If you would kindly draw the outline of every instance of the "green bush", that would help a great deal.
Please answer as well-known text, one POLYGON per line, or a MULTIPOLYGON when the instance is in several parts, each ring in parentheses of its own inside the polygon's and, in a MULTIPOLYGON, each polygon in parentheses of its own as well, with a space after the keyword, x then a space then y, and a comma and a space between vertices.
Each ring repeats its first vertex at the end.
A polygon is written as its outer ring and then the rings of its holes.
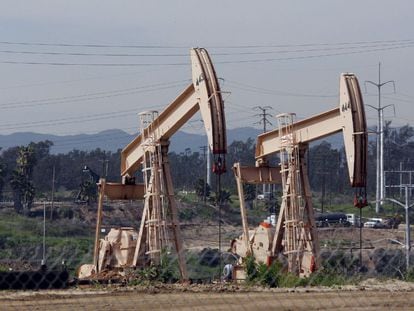
POLYGON ((259 284, 263 286, 278 287, 281 279, 281 273, 282 267, 281 262, 275 261, 269 266, 262 264, 257 264, 253 256, 248 256, 245 260, 246 281, 251 284, 259 284))
MULTIPOLYGON (((326 286, 328 287, 354 283, 358 280, 358 276, 346 272, 346 267, 353 267, 355 264, 354 260, 350 260, 336 261, 337 257, 333 256, 326 258, 323 262, 321 269, 312 274, 308 278, 303 278, 291 273, 284 272, 282 264, 278 261, 274 261, 270 266, 263 264, 257 264, 253 256, 247 256, 244 261, 246 276, 246 282, 251 285, 255 284, 272 287, 287 287, 310 286, 326 286)), ((414 282, 414 268, 407 277, 412 279, 414 282)))
POLYGON ((307 285, 314 286, 325 286, 329 287, 337 285, 343 285, 347 283, 347 277, 341 274, 340 274, 333 270, 323 269, 320 270, 312 274, 307 280, 307 285))
POLYGON ((160 263, 159 265, 151 265, 151 266, 136 270, 130 277, 129 285, 139 285, 148 284, 153 282, 172 283, 178 281, 178 272, 176 268, 177 264, 176 260, 170 256, 166 250, 162 250, 161 254, 160 263))
POLYGON ((257 277, 257 266, 255 260, 256 259, 252 256, 248 256, 245 258, 244 265, 245 263, 246 281, 249 283, 251 283, 255 281, 257 277))
POLYGON ((414 282, 414 267, 411 267, 406 273, 404 279, 409 282, 414 282))
POLYGON ((275 261, 269 266, 262 264, 258 265, 257 272, 257 277, 258 281, 262 286, 277 287, 280 285, 281 273, 281 265, 280 263, 275 261))
POLYGON ((279 287, 291 288, 294 287, 303 287, 308 285, 308 278, 302 278, 291 273, 280 274, 279 285, 279 287))
POLYGON ((197 216, 197 214, 193 208, 182 208, 180 209, 179 210, 179 220, 182 221, 187 221, 191 220, 197 216))

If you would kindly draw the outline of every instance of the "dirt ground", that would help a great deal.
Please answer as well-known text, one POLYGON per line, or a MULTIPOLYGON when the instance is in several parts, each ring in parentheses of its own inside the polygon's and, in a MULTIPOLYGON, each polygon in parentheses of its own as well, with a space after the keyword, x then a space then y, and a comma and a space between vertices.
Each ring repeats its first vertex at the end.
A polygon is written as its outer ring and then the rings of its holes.
MULTIPOLYGON (((204 223, 190 224, 181 225, 185 249, 201 250, 206 247, 214 248, 218 248, 218 227, 217 223, 209 222, 204 223)), ((328 228, 318 228, 318 236, 321 243, 321 248, 336 249, 347 249, 354 248, 354 250, 359 249, 359 228, 349 227, 332 227, 328 228)), ((362 228, 362 248, 367 250, 381 247, 386 248, 401 248, 405 242, 405 233, 404 229, 382 229, 362 228)), ((222 239, 222 249, 224 250, 230 247, 230 243, 231 239, 238 237, 242 234, 242 227, 225 224, 221 227, 222 239)), ((414 230, 412 230, 412 236, 412 241, 414 237, 414 230)))
POLYGON ((414 285, 402 282, 378 283, 367 282, 363 285, 330 289, 325 288, 271 289, 244 288, 233 285, 229 286, 214 285, 206 286, 180 286, 173 288, 168 288, 153 286, 145 288, 111 289, 102 290, 76 289, 58 291, 18 292, 5 291, 0 293, 1 310, 173 310, 254 310, 267 308, 273 310, 414 310, 414 285))

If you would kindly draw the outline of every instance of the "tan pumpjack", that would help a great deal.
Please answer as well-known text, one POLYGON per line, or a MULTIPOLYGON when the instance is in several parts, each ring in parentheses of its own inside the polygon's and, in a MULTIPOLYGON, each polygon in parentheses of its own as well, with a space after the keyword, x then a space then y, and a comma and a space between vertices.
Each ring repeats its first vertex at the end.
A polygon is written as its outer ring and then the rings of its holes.
POLYGON ((192 67, 192 83, 168 106, 160 113, 153 111, 144 112, 140 114, 141 122, 141 134, 122 150, 121 159, 121 168, 122 184, 108 183, 102 178, 99 184, 99 196, 93 265, 83 265, 79 272, 79 277, 87 278, 106 269, 130 267, 141 267, 160 264, 162 250, 173 247, 177 255, 180 272, 182 280, 187 280, 188 276, 186 267, 177 208, 168 158, 169 138, 180 129, 196 112, 200 111, 207 136, 209 147, 214 157, 213 173, 220 174, 225 171, 225 155, 227 151, 224 105, 220 88, 214 67, 207 51, 202 48, 194 48, 190 51, 192 67), (144 199, 144 209, 139 230, 138 232, 130 228, 113 229, 104 240, 99 238, 102 220, 102 212, 104 196, 114 200, 131 200, 144 199), (142 166, 144 184, 135 184, 134 174, 142 166), (131 244, 129 240, 136 241, 131 244))
MULTIPOLYGON (((232 242, 233 252, 241 256, 241 260, 251 254, 257 261, 269 264, 277 257, 281 255, 287 257, 288 271, 301 276, 307 276, 318 269, 320 265, 319 250, 319 242, 315 224, 309 181, 307 174, 305 153, 310 142, 341 132, 343 136, 351 186, 362 189, 361 195, 365 195, 367 167, 367 131, 365 114, 361 92, 357 78, 352 74, 342 74, 340 80, 340 86, 339 107, 307 119, 295 122, 293 114, 282 114, 277 116, 279 128, 258 136, 256 148, 256 167, 242 167, 239 163, 235 163, 233 169, 237 182, 243 227, 243 235, 232 242), (243 183, 264 184, 282 184, 283 195, 275 229, 267 224, 262 224, 254 230, 249 232, 243 189, 243 183), (268 162, 267 157, 278 152, 280 156, 280 167, 270 167, 268 162)), ((235 270, 238 278, 243 278, 242 266, 235 270)))

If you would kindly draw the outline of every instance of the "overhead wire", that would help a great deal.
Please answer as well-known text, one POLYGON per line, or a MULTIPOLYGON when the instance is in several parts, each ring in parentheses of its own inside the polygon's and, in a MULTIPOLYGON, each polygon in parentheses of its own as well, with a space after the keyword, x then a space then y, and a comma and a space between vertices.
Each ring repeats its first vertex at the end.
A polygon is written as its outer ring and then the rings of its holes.
MULTIPOLYGON (((246 91, 283 96, 308 97, 337 97, 337 95, 321 95, 285 92, 267 89, 249 85, 234 81, 228 81, 235 87, 246 91)), ((375 49, 375 51, 380 50, 386 50, 398 48, 405 48, 414 46, 412 40, 391 40, 387 41, 371 41, 359 42, 364 44, 373 43, 387 42, 387 48, 379 49, 375 49)), ((92 97, 95 96, 100 96, 93 92, 90 99, 86 96, 89 94, 71 96, 51 99, 45 99, 51 101, 55 100, 55 103, 59 103, 98 99, 103 97, 92 97), (80 97, 85 96, 84 99, 80 97)), ((344 55, 344 53, 334 53, 336 54, 322 55, 312 55, 298 56, 286 58, 253 60, 245 60, 230 62, 232 63, 244 62, 269 61, 293 59, 298 59, 320 57, 339 55, 344 55)), ((22 105, 19 107, 28 107, 30 104, 34 106, 39 105, 52 104, 52 102, 45 103, 40 101, 32 100, 30 101, 1 104, 0 109, 8 109, 22 105)), ((276 47, 310 46, 333 46, 333 44, 326 44, 323 43, 319 44, 280 45, 254 46, 238 46, 239 48, 276 47)), ((128 95, 127 89, 124 88, 125 94, 119 90, 119 95, 115 89, 113 94, 109 93, 112 91, 101 92, 101 95, 107 94, 108 97, 124 95, 128 95)), ((92 45, 79 45, 61 44, 57 46, 71 46, 94 47, 122 47, 113 45, 106 46, 92 45)), ((256 54, 277 53, 277 51, 264 51, 260 52, 241 52, 238 54, 256 54)), ((146 46, 142 48, 182 48, 184 47, 172 46, 146 46)), ((169 65, 189 65, 187 63, 160 64, 154 64, 158 66, 169 65)), ((346 52, 346 54, 363 53, 374 50, 365 50, 363 51, 356 51, 346 52)), ((22 44, 24 43, 15 43, 2 41, 0 44, 22 44)), ((343 45, 356 44, 358 42, 349 42, 347 43, 338 43, 343 45)), ((231 46, 223 46, 215 48, 235 48, 231 46)), ((298 50, 289 52, 297 52, 310 51, 310 50, 298 50)), ((224 64, 229 62, 225 61, 214 62, 224 64)), ((186 55, 188 54, 176 54, 173 56, 179 56, 186 55)), ((232 53, 221 53, 221 55, 229 55, 232 53)), ((56 46, 49 44, 39 44, 39 45, 56 46)), ((107 64, 104 65, 113 66, 111 65, 117 66, 117 64, 107 64)), ((241 112, 242 109, 237 107, 238 108, 233 108, 241 112)), ((104 56, 112 53, 105 53, 100 56, 104 56)), ((405 101, 401 99, 391 98, 395 100, 405 101)), ((148 63, 143 66, 149 66, 152 64, 148 63)), ((97 55, 97 53, 91 53, 91 55, 97 55)), ((123 67, 129 64, 121 64, 123 67)), ((371 48, 374 46, 370 46, 367 48, 371 48)), ((248 118, 244 117, 240 120, 248 118)), ((30 44, 23 44, 26 45, 32 45, 30 44)), ((129 90, 135 89, 134 87, 129 90)))
MULTIPOLYGON (((64 141, 56 143, 54 146, 55 149, 65 149, 65 146, 69 146, 77 144, 83 144, 103 141, 120 139, 125 138, 131 138, 140 133, 131 134, 124 132, 126 133, 113 133, 105 134, 97 133, 98 137, 91 137, 90 135, 83 137, 79 137, 64 139, 64 141)), ((181 129, 182 130, 188 127, 191 127, 191 124, 199 122, 202 124, 201 120, 193 120, 186 123, 181 129)), ((133 127, 128 128, 133 129, 139 130, 137 126, 133 127)), ((230 125, 234 122, 230 121, 229 120, 228 125, 230 125)), ((241 120, 244 118, 237 118, 241 120)), ((65 135, 69 135, 66 132, 65 135)))
POLYGON ((83 149, 88 146, 88 149, 93 148, 90 144, 97 142, 105 142, 117 140, 118 141, 121 139, 130 139, 135 136, 132 134, 125 133, 121 134, 117 134, 105 134, 99 137, 92 137, 88 136, 88 137, 71 140, 69 141, 65 139, 64 141, 54 143, 53 148, 55 150, 57 150, 68 149, 64 147, 71 146, 77 146, 77 148, 81 147, 82 145, 83 149))
POLYGON ((122 96, 140 93, 155 91, 166 89, 173 88, 184 85, 184 81, 190 83, 188 79, 184 80, 170 82, 154 84, 147 85, 130 88, 99 92, 68 96, 47 98, 43 99, 28 100, 24 101, 19 101, 11 102, 0 104, 0 109, 12 109, 24 107, 29 107, 42 105, 46 105, 66 103, 70 103, 82 101, 100 99, 105 98, 109 98, 117 96, 122 96))
MULTIPOLYGON (((314 48, 286 50, 255 51, 233 52, 212 52, 211 55, 216 56, 252 55, 280 54, 293 53, 298 53, 311 52, 324 51, 343 50, 378 47, 393 46, 410 45, 414 43, 414 41, 406 41, 397 43, 393 42, 389 43, 384 43, 356 45, 333 47, 314 48)), ((39 55, 66 56, 90 56, 97 57, 95 56, 112 57, 188 57, 188 53, 173 53, 163 54, 145 53, 147 54, 139 53, 112 53, 68 52, 42 51, 29 51, 7 50, 0 50, 0 53, 7 54, 39 55)))
POLYGON ((111 78, 115 78, 133 75, 142 74, 146 74, 150 72, 154 72, 162 70, 163 69, 153 69, 149 70, 144 70, 129 72, 125 72, 113 74, 109 74, 99 75, 82 78, 73 79, 56 81, 57 80, 44 82, 30 83, 23 84, 8 86, 1 86, 0 89, 1 90, 20 88, 32 87, 49 85, 60 84, 65 84, 76 83, 85 81, 102 79, 111 78))
MULTIPOLYGON (((65 124, 85 122, 108 119, 116 118, 131 115, 131 113, 138 113, 142 108, 138 109, 136 108, 134 109, 122 110, 95 114, 80 116, 71 117, 49 120, 36 121, 17 123, 12 123, 4 124, 0 125, 0 129, 5 130, 12 130, 24 128, 31 128, 39 126, 48 126, 65 124)), ((146 108, 147 109, 154 109, 154 105, 146 108)))
POLYGON ((414 103, 414 99, 412 100, 399 98, 388 96, 386 96, 382 95, 382 99, 383 98, 394 101, 406 103, 412 104, 414 103))
MULTIPOLYGON (((334 53, 330 53, 310 55, 293 56, 289 57, 271 58, 248 59, 240 60, 215 61, 216 64, 232 64, 255 63, 263 63, 279 61, 298 60, 318 58, 339 56, 357 54, 367 53, 390 50, 409 48, 414 47, 414 42, 412 43, 408 43, 385 47, 373 48, 369 47, 366 49, 354 51, 347 51, 334 53)), ((87 66, 114 67, 118 67, 161 66, 182 66, 187 65, 187 62, 154 63, 149 62, 147 63, 143 62, 139 63, 98 63, 65 62, 29 61, 1 60, 0 63, 7 64, 37 65, 64 66, 87 66)))
POLYGON ((326 98, 333 98, 338 97, 338 95, 330 94, 316 94, 298 93, 275 90, 255 86, 247 84, 240 82, 230 80, 226 80, 229 84, 236 88, 247 91, 252 92, 281 96, 302 97, 326 98))
POLYGON ((272 58, 250 59, 246 60, 220 61, 214 63, 227 64, 231 64, 254 63, 263 63, 279 61, 298 60, 310 59, 319 58, 339 56, 358 54, 369 53, 374 52, 391 50, 409 48, 414 47, 414 44, 408 44, 410 45, 405 45, 385 48, 381 48, 369 49, 357 51, 342 52, 334 53, 318 54, 314 55, 294 56, 290 57, 272 58))
MULTIPOLYGON (((58 43, 36 42, 8 41, 0 41, 0 44, 9 45, 38 46, 71 47, 103 48, 129 48, 152 49, 172 49, 189 48, 185 45, 154 45, 114 44, 84 44, 74 43, 76 44, 59 42, 58 43)), ((360 41, 334 42, 330 43, 326 42, 312 43, 290 44, 282 44, 242 45, 226 45, 208 46, 211 48, 220 48, 237 49, 252 48, 285 47, 293 47, 316 46, 348 45, 357 44, 367 44, 390 43, 395 43, 410 42, 414 40, 410 39, 404 39, 396 40, 395 39, 391 40, 360 41)))
POLYGON ((412 98, 414 99, 414 96, 412 95, 406 94, 404 93, 398 92, 393 95, 401 96, 405 97, 412 98))
MULTIPOLYGON (((61 142, 55 143, 54 146, 55 149, 65 149, 65 146, 71 146, 77 144, 83 144, 110 140, 110 141, 118 139, 127 138, 131 139, 133 137, 139 134, 138 132, 133 134, 125 133, 112 133, 104 134, 98 133, 94 135, 99 135, 99 137, 91 137, 90 135, 83 137, 78 137, 66 139, 66 138, 61 142)), ((192 127, 192 123, 198 123, 198 122, 202 125, 202 120, 189 120, 185 125, 181 127, 181 131, 182 130, 188 127, 192 127)), ((128 128, 138 130, 138 126, 128 128)), ((81 135, 83 134, 78 134, 81 135)))

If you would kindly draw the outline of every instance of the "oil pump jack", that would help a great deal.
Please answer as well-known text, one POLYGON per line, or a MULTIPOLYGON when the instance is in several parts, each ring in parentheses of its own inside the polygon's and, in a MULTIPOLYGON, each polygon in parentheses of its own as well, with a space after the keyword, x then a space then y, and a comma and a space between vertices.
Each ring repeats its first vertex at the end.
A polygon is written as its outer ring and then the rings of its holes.
POLYGON ((280 256, 287 258, 287 268, 289 272, 302 276, 308 276, 320 267, 319 248, 319 242, 315 222, 305 156, 309 143, 336 133, 342 132, 343 136, 350 183, 356 190, 355 205, 359 207, 366 206, 367 143, 367 133, 365 113, 358 80, 354 74, 341 74, 340 82, 339 107, 303 120, 295 122, 293 114, 288 113, 278 115, 278 129, 267 132, 258 136, 255 154, 256 162, 256 167, 242 167, 239 162, 234 164, 233 169, 237 183, 243 227, 243 235, 232 241, 232 252, 240 256, 239 264, 233 271, 235 278, 244 278, 243 261, 247 256, 253 256, 256 261, 270 265, 273 260, 280 256), (243 183, 262 184, 282 184, 282 199, 276 227, 266 223, 261 223, 255 230, 249 230, 243 192, 243 183), (266 157, 279 152, 280 163, 279 167, 271 167, 266 157))
POLYGON ((110 183, 101 178, 98 185, 99 191, 98 214, 97 219, 93 265, 82 265, 78 272, 78 278, 88 278, 97 275, 106 269, 122 271, 123 268, 136 268, 160 264, 161 254, 165 248, 174 249, 177 255, 180 273, 182 280, 188 280, 176 203, 168 158, 169 139, 175 133, 198 111, 200 111, 204 124, 209 146, 214 158, 213 173, 220 174, 225 173, 226 135, 225 120, 223 99, 216 73, 208 53, 204 48, 194 48, 190 51, 192 67, 192 83, 169 105, 160 114, 156 111, 148 111, 140 114, 141 124, 140 135, 122 150, 121 157, 121 168, 122 184, 110 183), (99 238, 102 220, 102 211, 104 196, 113 200, 131 200, 144 199, 144 208, 138 232, 132 228, 113 228, 103 240, 99 238), (143 184, 135 184, 135 172, 142 167, 143 184))

